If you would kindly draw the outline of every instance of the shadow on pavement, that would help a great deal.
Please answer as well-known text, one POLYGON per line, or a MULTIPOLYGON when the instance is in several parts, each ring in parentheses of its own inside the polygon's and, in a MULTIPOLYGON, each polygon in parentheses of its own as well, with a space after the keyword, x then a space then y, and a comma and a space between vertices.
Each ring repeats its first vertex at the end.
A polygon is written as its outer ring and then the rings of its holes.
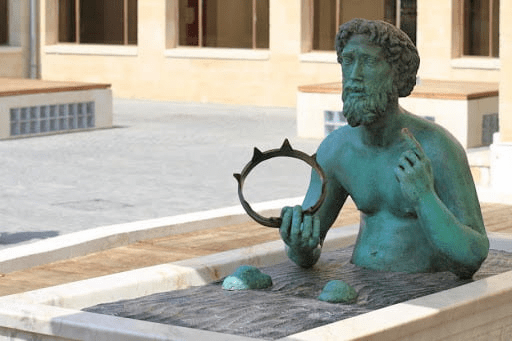
POLYGON ((59 235, 58 231, 37 231, 32 232, 28 232, 6 233, 0 233, 0 245, 4 245, 20 243, 34 239, 44 239, 52 237, 55 237, 59 235))

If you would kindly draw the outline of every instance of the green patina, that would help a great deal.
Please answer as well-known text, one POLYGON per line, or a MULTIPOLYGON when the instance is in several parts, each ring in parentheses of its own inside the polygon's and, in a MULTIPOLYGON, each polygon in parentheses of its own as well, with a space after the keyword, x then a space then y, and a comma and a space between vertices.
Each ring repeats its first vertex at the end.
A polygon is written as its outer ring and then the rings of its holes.
POLYGON ((319 300, 328 302, 333 303, 343 303, 347 304, 354 303, 356 300, 358 295, 355 289, 349 285, 345 282, 340 280, 332 280, 327 283, 324 287, 321 293, 318 297, 319 300))
POLYGON ((463 278, 471 277, 487 256, 489 245, 474 184, 464 150, 454 137, 442 127, 408 112, 399 106, 397 98, 408 96, 414 87, 419 61, 417 50, 407 36, 397 28, 384 22, 355 19, 342 25, 336 39, 336 48, 342 69, 343 87, 343 110, 349 124, 334 131, 321 144, 317 152, 317 161, 327 175, 327 199, 313 216, 301 213, 316 202, 321 190, 321 179, 313 171, 307 194, 301 206, 282 208, 280 234, 286 245, 289 258, 302 267, 312 267, 320 258, 322 242, 348 197, 352 198, 361 213, 360 229, 351 261, 358 266, 376 270, 406 272, 425 272, 450 271, 463 278))
POLYGON ((260 289, 264 289, 272 286, 272 280, 270 276, 261 272, 259 269, 253 266, 246 265, 242 265, 231 275, 225 278, 222 285, 223 289, 228 290, 239 290, 260 289))

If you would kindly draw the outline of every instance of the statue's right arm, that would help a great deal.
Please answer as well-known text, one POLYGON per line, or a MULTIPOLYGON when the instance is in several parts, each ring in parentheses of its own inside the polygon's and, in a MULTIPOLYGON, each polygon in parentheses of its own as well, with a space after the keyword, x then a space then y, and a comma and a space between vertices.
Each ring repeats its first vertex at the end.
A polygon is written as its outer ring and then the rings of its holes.
POLYGON ((317 161, 327 177, 326 192, 326 197, 319 209, 313 216, 309 215, 303 215, 302 211, 307 209, 315 204, 320 196, 322 189, 322 181, 316 171, 312 170, 311 178, 308 190, 302 205, 293 207, 284 207, 282 213, 282 224, 280 230, 281 236, 287 247, 287 256, 298 265, 305 268, 313 266, 319 259, 321 252, 321 247, 328 231, 336 219, 348 195, 346 191, 338 182, 335 175, 336 170, 333 164, 335 159, 321 146, 318 151, 317 156, 317 161))

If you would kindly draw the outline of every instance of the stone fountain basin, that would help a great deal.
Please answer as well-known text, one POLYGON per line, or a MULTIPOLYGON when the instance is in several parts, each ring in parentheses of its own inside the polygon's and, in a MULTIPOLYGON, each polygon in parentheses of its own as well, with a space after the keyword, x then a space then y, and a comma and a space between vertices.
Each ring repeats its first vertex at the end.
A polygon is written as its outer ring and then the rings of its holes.
MULTIPOLYGON (((0 340, 128 340, 257 340, 251 338, 84 312, 79 309, 103 303, 135 298, 155 293, 202 285, 218 280, 230 274, 240 265, 247 264, 259 267, 283 262, 287 260, 281 240, 254 246, 176 262, 75 282, 0 298, 0 340)), ((451 289, 391 306, 368 313, 289 336, 280 340, 432 340, 443 339, 498 340, 512 335, 512 271, 451 289)), ((209 228, 241 222, 248 219, 238 207, 181 216, 177 219, 158 220, 139 224, 146 234, 179 233, 200 225, 209 228)), ((68 254, 76 247, 81 254, 117 246, 121 243, 115 234, 105 238, 105 230, 92 229, 87 237, 80 233, 82 242, 76 245, 73 237, 67 242, 60 240, 59 246, 45 253, 47 259, 62 258, 64 248, 68 254)), ((353 244, 357 234, 358 226, 354 225, 329 231, 324 249, 331 250, 353 244)), ((491 248, 512 252, 512 237, 505 234, 490 233, 491 248)), ((129 232, 124 231, 123 240, 132 242, 144 235, 141 230, 133 229, 129 232)), ((255 205, 255 209, 273 210, 282 207, 283 201, 255 205)), ((21 263, 12 257, 0 264, 7 269, 14 263, 18 269, 21 263)), ((31 257, 24 252, 23 256, 29 264, 31 257)), ((121 231, 123 226, 119 225, 110 230, 121 231)), ((40 242, 44 245, 49 245, 47 240, 40 242)), ((42 250, 37 245, 33 250, 42 250)), ((16 249, 10 253, 18 254, 16 249)))

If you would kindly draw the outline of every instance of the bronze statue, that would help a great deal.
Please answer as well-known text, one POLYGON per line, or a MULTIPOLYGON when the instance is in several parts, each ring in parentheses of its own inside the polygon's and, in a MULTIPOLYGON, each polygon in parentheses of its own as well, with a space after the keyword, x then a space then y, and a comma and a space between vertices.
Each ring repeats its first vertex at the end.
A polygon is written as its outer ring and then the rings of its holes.
POLYGON ((360 229, 351 261, 358 266, 376 270, 406 272, 427 272, 450 271, 462 278, 472 277, 488 254, 489 245, 475 188, 464 149, 449 132, 434 123, 409 113, 399 106, 397 98, 409 95, 415 84, 419 60, 417 49, 404 32, 386 22, 355 19, 341 25, 335 41, 338 60, 342 67, 343 89, 343 112, 349 124, 334 131, 319 146, 316 159, 328 178, 326 199, 317 212, 311 215, 302 213, 316 202, 321 192, 321 180, 313 170, 309 188, 302 206, 282 208, 280 234, 287 247, 288 257, 302 267, 311 267, 319 260, 323 240, 349 195, 361 213, 360 229))

